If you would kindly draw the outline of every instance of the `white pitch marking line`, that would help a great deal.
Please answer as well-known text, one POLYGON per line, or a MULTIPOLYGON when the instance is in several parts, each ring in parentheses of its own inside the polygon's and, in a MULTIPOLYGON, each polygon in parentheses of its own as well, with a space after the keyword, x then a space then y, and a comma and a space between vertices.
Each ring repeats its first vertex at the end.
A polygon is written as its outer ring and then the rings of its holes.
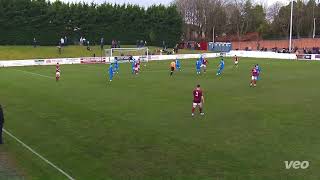
POLYGON ((14 139, 27 149, 44 161, 48 164, 50 165, 64 175, 70 180, 75 180, 75 179, 64 171, 48 160, 34 150, 30 147, 24 143, 8 131, 5 129, 2 130, 8 135, 14 139))
POLYGON ((53 79, 55 78, 48 76, 36 73, 31 72, 18 69, 14 69, 14 70, 26 73, 39 76, 48 78, 53 79))

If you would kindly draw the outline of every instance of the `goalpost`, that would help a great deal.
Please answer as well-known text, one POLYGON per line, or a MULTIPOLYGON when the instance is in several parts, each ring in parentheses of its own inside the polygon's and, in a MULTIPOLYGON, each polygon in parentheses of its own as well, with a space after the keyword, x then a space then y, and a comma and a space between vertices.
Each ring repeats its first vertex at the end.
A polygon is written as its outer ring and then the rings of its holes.
POLYGON ((143 62, 148 62, 149 60, 149 50, 147 47, 144 47, 140 48, 117 48, 105 49, 105 52, 107 60, 109 60, 109 62, 113 62, 115 57, 117 57, 118 61, 125 61, 125 62, 129 61, 131 56, 136 59, 140 59, 143 62))

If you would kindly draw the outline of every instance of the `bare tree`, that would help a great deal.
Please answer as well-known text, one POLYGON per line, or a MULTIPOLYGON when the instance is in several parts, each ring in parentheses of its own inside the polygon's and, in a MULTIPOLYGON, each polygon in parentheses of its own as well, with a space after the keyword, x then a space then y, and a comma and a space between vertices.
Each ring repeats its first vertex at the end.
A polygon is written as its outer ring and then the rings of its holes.
POLYGON ((240 40, 242 35, 250 31, 258 31, 261 27, 261 23, 265 23, 265 12, 261 5, 255 5, 249 0, 175 0, 176 5, 183 18, 186 25, 185 32, 188 33, 187 31, 192 27, 192 30, 196 32, 201 35, 205 35, 206 40, 212 39, 213 29, 217 35, 228 34, 237 34, 240 40))
POLYGON ((212 32, 213 28, 217 28, 217 32, 221 32, 222 30, 226 25, 225 0, 176 0, 175 3, 184 20, 186 24, 191 25, 195 28, 200 35, 204 34, 207 39, 212 37, 212 32))
POLYGON ((284 5, 282 3, 278 1, 278 2, 273 3, 272 5, 267 8, 267 13, 266 17, 268 21, 269 22, 273 22, 275 17, 279 15, 280 8, 284 5))

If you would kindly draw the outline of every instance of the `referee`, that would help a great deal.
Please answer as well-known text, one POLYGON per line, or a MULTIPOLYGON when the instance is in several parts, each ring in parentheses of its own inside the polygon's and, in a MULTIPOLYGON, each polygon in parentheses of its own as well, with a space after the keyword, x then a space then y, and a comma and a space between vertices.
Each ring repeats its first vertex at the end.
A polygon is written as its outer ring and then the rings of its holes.
POLYGON ((3 110, 0 104, 0 144, 3 144, 2 134, 2 130, 4 122, 3 110))

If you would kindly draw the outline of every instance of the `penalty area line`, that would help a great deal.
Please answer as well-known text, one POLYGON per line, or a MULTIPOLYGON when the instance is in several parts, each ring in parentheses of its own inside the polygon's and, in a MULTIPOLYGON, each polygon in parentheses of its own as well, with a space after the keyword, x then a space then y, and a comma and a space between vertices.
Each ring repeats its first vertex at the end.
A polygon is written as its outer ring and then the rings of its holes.
POLYGON ((34 150, 29 146, 24 143, 19 139, 12 134, 8 131, 5 129, 3 129, 4 132, 18 142, 24 147, 30 151, 44 161, 58 171, 68 178, 70 180, 75 180, 75 179, 60 168, 45 158, 34 150))
POLYGON ((27 71, 16 69, 14 69, 14 70, 22 72, 29 74, 43 77, 53 79, 55 78, 48 76, 40 74, 27 71))

